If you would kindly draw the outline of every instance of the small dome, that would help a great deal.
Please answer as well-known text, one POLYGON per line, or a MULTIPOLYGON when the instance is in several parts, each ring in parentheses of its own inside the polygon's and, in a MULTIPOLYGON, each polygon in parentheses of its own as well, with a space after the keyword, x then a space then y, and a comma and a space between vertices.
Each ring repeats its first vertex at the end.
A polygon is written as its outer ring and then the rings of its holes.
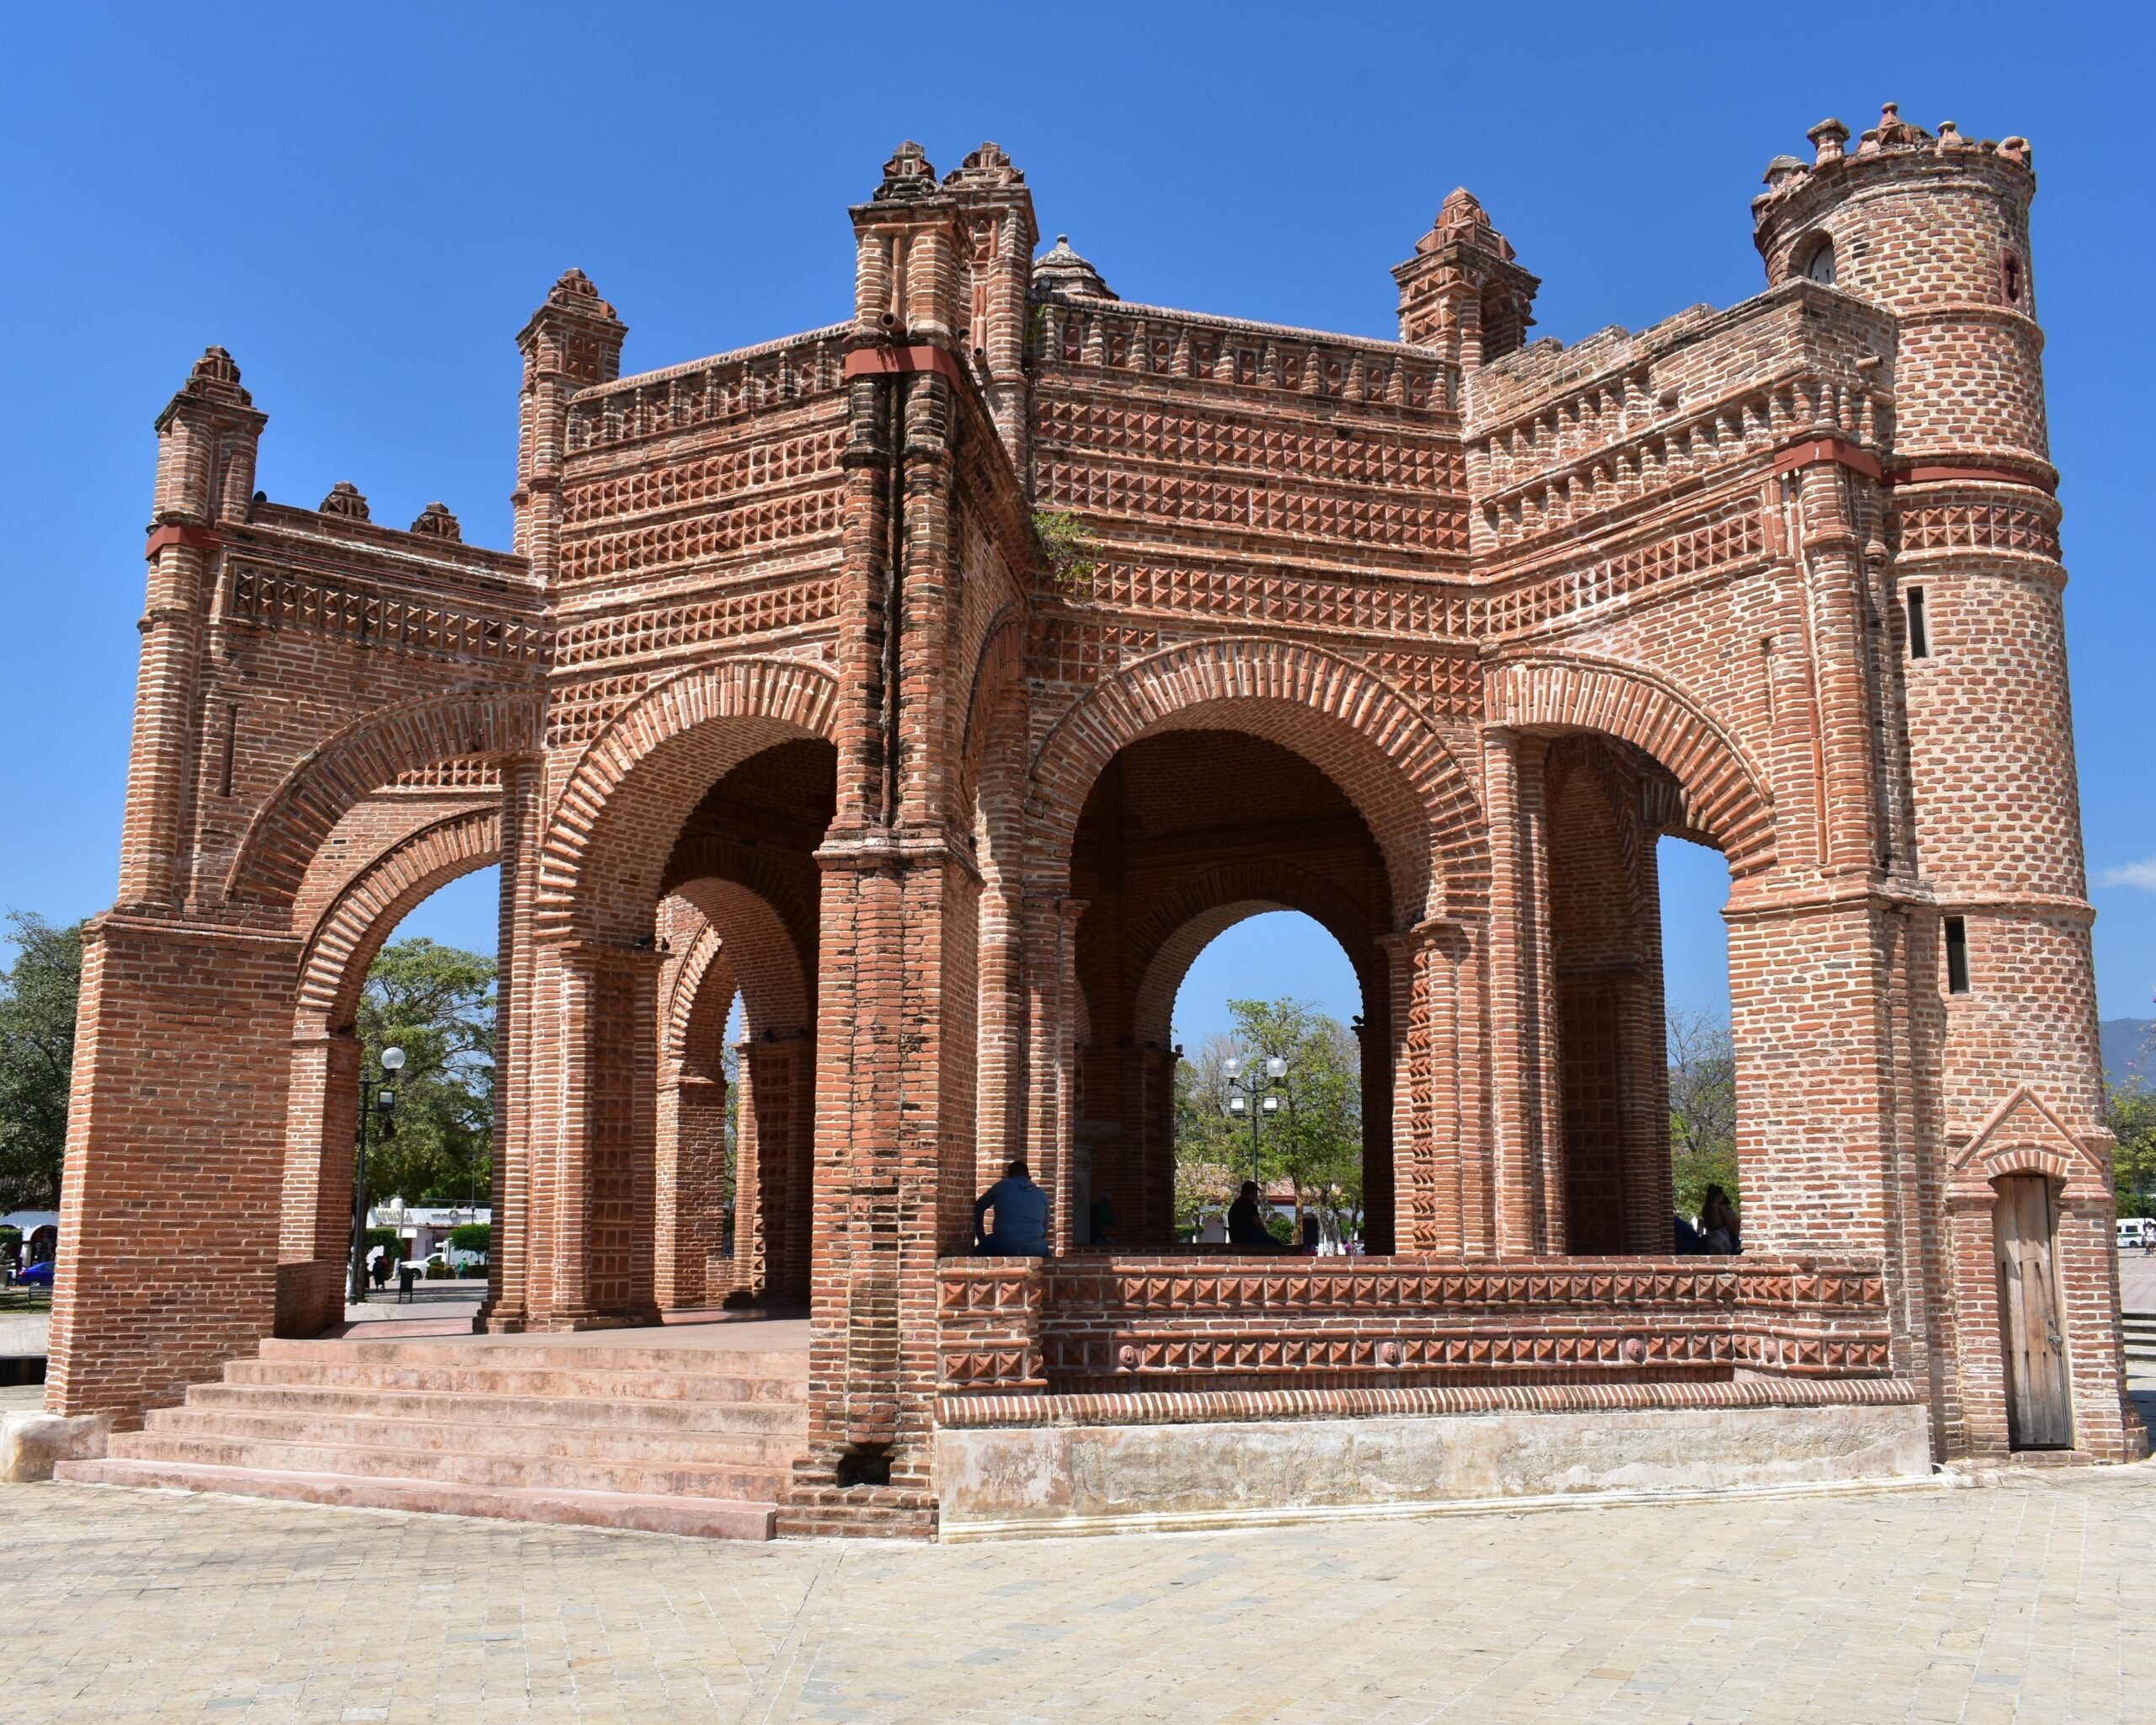
POLYGON ((1036 289, 1055 294, 1111 299, 1118 298, 1093 266, 1071 248, 1067 235, 1058 234, 1054 248, 1034 261, 1033 279, 1036 289))

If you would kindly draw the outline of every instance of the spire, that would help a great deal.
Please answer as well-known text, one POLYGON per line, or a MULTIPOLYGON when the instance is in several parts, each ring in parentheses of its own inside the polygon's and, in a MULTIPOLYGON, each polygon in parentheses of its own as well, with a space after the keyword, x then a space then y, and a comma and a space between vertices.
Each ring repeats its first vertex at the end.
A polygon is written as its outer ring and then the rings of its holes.
POLYGON ((909 140, 902 143, 884 166, 883 181, 873 195, 873 201, 906 200, 932 196, 938 189, 934 169, 919 143, 909 140))

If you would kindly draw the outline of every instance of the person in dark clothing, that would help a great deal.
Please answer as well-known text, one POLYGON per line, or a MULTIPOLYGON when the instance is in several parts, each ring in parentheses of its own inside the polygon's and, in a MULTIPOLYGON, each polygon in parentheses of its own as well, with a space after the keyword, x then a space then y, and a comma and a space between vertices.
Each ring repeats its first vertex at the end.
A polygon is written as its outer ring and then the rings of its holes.
POLYGON ((979 1255, 1023 1255, 1045 1258, 1051 1255, 1049 1240, 1049 1201, 1046 1194, 1032 1181, 1027 1163, 1021 1159, 1008 1164, 1006 1175, 977 1200, 975 1209, 975 1252, 979 1255), (985 1219, 991 1210, 995 1218, 991 1230, 985 1219))
POLYGON ((1242 1251, 1275 1252, 1283 1249, 1267 1227, 1259 1200, 1259 1188, 1256 1181, 1246 1181, 1228 1213, 1229 1243, 1242 1251))
POLYGON ((1677 1255, 1697 1255, 1705 1252, 1705 1246, 1699 1232, 1682 1214, 1673 1214, 1673 1229, 1674 1239, 1674 1251, 1677 1255))
POLYGON ((1710 1185, 1707 1189, 1702 1208, 1700 1227, 1708 1252, 1718 1254, 1736 1254, 1742 1252, 1738 1218, 1724 1190, 1718 1185, 1710 1185))

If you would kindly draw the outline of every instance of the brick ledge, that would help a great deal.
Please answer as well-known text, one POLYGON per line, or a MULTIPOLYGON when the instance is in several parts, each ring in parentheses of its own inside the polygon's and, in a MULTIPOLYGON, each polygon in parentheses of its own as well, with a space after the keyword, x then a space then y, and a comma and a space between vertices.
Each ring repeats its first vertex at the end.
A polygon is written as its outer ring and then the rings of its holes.
POLYGON ((938 1423, 951 1429, 1070 1425, 1155 1424, 1401 1415, 1786 1407, 1923 1405, 1924 1391, 1912 1381, 1896 1379, 1754 1380, 1702 1383, 1542 1385, 1237 1391, 1144 1392, 1085 1395, 945 1395, 938 1399, 938 1423))

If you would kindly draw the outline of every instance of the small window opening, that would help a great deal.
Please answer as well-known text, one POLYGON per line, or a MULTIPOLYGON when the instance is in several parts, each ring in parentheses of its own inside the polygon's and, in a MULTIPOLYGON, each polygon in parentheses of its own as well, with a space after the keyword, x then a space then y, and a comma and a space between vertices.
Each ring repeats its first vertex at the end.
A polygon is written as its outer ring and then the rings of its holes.
POLYGON ((890 1484, 891 1466, 890 1445, 883 1442, 851 1445, 837 1458, 836 1484, 841 1490, 863 1486, 887 1487, 890 1484))
POLYGON ((2002 285, 2004 302, 2010 305, 2020 305, 2022 300, 2023 286, 2021 264, 2017 254, 2009 252, 2004 254, 2002 262, 2002 285))
POLYGON ((1834 286, 1836 280, 1836 263, 1833 243, 1828 237, 1818 234, 1806 243, 1796 255, 1796 272, 1804 278, 1823 285, 1834 286))
POLYGON ((1948 991, 1952 995, 1967 995, 1971 991, 1965 918, 1956 916, 1945 919, 1948 991))
POLYGON ((1924 659, 1930 656, 1925 591, 1920 587, 1911 587, 1906 595, 1909 654, 1912 659, 1924 659))

